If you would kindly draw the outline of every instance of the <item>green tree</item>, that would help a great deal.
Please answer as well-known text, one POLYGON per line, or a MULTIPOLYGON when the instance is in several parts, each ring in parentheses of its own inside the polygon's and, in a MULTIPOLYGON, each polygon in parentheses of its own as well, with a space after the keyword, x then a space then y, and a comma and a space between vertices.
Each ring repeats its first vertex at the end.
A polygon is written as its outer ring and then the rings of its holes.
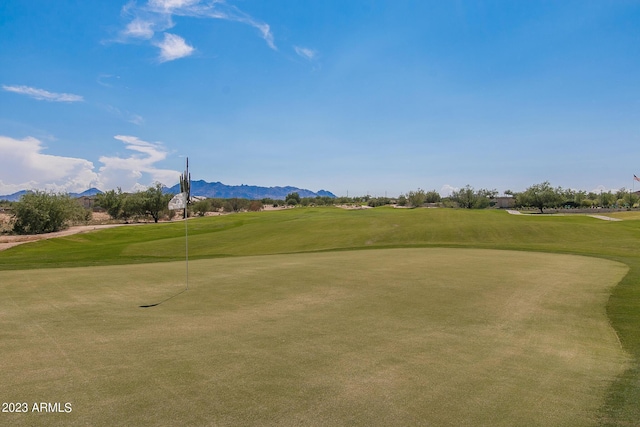
POLYGON ((87 216, 85 209, 81 206, 67 194, 57 194, 40 191, 33 191, 22 196, 19 202, 15 203, 13 207, 13 216, 14 220, 13 231, 19 234, 39 234, 59 231, 68 227, 70 222, 84 220, 87 216))
POLYGON ((590 199, 582 199, 579 206, 585 208, 592 208, 594 204, 594 201, 590 199))
POLYGON ((212 199, 208 199, 210 203, 210 207, 211 211, 216 212, 223 210, 224 203, 224 199, 218 198, 210 198, 212 199))
POLYGON ((285 203, 288 205, 297 205, 301 203, 301 198, 297 192, 292 192, 287 195, 285 199, 285 203))
POLYGON ((431 190, 431 191, 426 192, 426 203, 437 203, 441 201, 441 197, 439 193, 435 190, 431 190))
POLYGON ((615 196, 616 199, 624 199, 625 197, 629 192, 624 186, 616 191, 615 196))
POLYGON ((473 208, 476 202, 476 193, 471 185, 466 185, 465 187, 459 190, 452 193, 451 198, 453 201, 457 202, 460 207, 469 209, 473 208))
POLYGON ((616 202, 616 195, 615 195, 610 191, 606 192, 602 192, 597 196, 593 200, 597 200, 597 204, 601 207, 608 207, 613 206, 616 202))
POLYGON ((498 191, 494 189, 491 190, 487 189, 479 189, 475 194, 475 199, 473 207, 477 209, 484 209, 491 206, 491 200, 497 197, 498 191))
POLYGON ((623 199, 624 199, 626 205, 630 208, 635 206, 639 202, 639 198, 636 194, 629 191, 625 195, 623 199))
POLYGON ((122 208, 123 200, 123 195, 122 191, 119 187, 117 191, 113 190, 110 190, 97 195, 96 196, 96 205, 106 210, 112 219, 116 219, 120 218, 120 213, 122 208))
POLYGON ((564 200, 563 190, 560 188, 554 189, 547 180, 545 182, 531 186, 523 192, 518 194, 516 198, 516 203, 520 206, 534 207, 539 209, 542 214, 545 208, 551 208, 559 206, 564 200))
POLYGON ((577 206, 582 206, 584 200, 585 201, 587 199, 587 195, 586 191, 582 190, 580 191, 576 191, 574 194, 574 202, 575 202, 577 206))
POLYGON ((122 193, 122 203, 120 213, 120 218, 128 223, 130 219, 141 216, 143 214, 142 199, 139 195, 139 193, 122 193))
POLYGON ((204 200, 199 200, 192 204, 192 208, 195 213, 199 216, 205 216, 206 213, 212 210, 212 208, 211 199, 202 199, 204 200))
POLYGON ((314 204, 315 199, 307 197, 303 197, 305 198, 301 198, 301 202, 300 203, 301 205, 306 207, 314 204))
POLYGON ((367 203, 368 206, 372 207, 376 207, 383 206, 391 204, 391 199, 390 199, 386 197, 375 197, 370 199, 367 203))
POLYGON ((172 194, 164 194, 161 183, 156 183, 155 185, 142 192, 136 194, 136 197, 140 197, 140 212, 153 218, 156 224, 159 220, 161 213, 168 210, 168 204, 173 196, 172 194))
POLYGON ((414 208, 417 207, 421 207, 425 202, 426 198, 426 194, 424 190, 420 189, 416 190, 418 191, 410 191, 407 195, 407 200, 410 206, 414 208))
POLYGON ((223 208, 225 212, 239 212, 248 209, 250 204, 250 200, 239 198, 231 198, 226 200, 224 203, 223 208))
POLYGON ((254 212, 261 211, 263 208, 264 207, 261 201, 255 200, 252 201, 251 200, 247 209, 251 212, 254 212))

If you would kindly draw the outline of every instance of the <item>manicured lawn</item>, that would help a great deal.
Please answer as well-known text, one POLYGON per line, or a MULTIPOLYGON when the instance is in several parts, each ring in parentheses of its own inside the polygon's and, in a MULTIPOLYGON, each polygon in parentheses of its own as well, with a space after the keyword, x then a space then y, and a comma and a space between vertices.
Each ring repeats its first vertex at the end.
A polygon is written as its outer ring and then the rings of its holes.
POLYGON ((630 359, 611 328, 605 310, 610 289, 627 273, 626 265, 606 260, 566 255, 476 249, 418 248, 241 257, 191 261, 189 291, 184 290, 184 262, 172 263, 0 272, 2 389, 2 401, 72 403, 71 414, 1 414, 2 425, 365 425, 594 425, 611 383, 629 367, 630 359))
MULTIPOLYGON (((634 255, 640 232, 640 223, 633 221, 614 223, 583 216, 576 217, 534 216, 511 216, 502 211, 473 211, 446 209, 401 209, 381 208, 357 211, 348 211, 336 208, 311 208, 271 212, 247 213, 219 217, 197 218, 189 221, 189 254, 193 259, 200 258, 359 249, 418 246, 466 246, 523 250, 571 252, 597 255, 634 255)), ((0 253, 0 270, 11 269, 124 264, 180 260, 184 258, 184 223, 178 222, 164 224, 117 228, 44 241, 16 247, 0 253)))
MULTIPOLYGON (((515 274, 507 284, 519 290, 514 300, 533 304, 549 293, 546 280, 566 268, 573 273, 563 278, 575 289, 592 286, 590 268, 604 261, 615 273, 604 274, 594 294, 575 292, 574 297, 600 295, 578 313, 587 324, 595 325, 597 314, 605 312, 622 345, 623 354, 609 345, 597 350, 583 342, 564 354, 568 359, 596 357, 612 370, 590 376, 591 398, 570 396, 580 402, 573 410, 559 399, 553 406, 576 416, 579 424, 634 425, 640 417, 640 223, 627 213, 621 222, 604 221, 584 216, 513 216, 501 211, 474 211, 443 209, 375 209, 350 212, 334 208, 308 208, 189 220, 189 253, 193 289, 154 308, 138 308, 172 295, 184 280, 184 223, 125 227, 22 245, 0 253, 0 284, 3 339, 0 362, 13 368, 7 390, 42 391, 15 399, 67 399, 58 392, 64 389, 77 406, 73 420, 93 425, 80 412, 85 396, 77 397, 78 387, 103 401, 86 413, 99 418, 118 408, 114 424, 157 423, 162 419, 197 421, 211 419, 197 402, 199 398, 229 394, 219 405, 207 401, 216 414, 228 412, 228 418, 216 418, 220 424, 303 423, 315 415, 334 425, 385 419, 385 413, 411 424, 410 414, 441 424, 438 407, 418 408, 431 398, 459 416, 484 416, 471 410, 479 402, 494 409, 503 405, 480 400, 469 385, 457 386, 459 395, 442 384, 430 396, 428 386, 402 378, 419 368, 427 378, 442 368, 451 379, 454 374, 445 369, 449 362, 462 373, 465 363, 505 378, 500 366, 514 367, 513 361, 534 363, 525 372, 543 370, 536 362, 545 358, 516 334, 499 336, 500 325, 455 336, 442 317, 430 317, 435 311, 449 308, 457 320, 477 314, 479 324, 486 320, 480 309, 491 306, 486 298, 469 308, 456 307, 457 299, 439 299, 439 306, 423 305, 405 319, 400 311, 386 312, 375 299, 394 294, 383 287, 396 280, 416 287, 396 307, 419 301, 419 289, 433 289, 432 277, 451 295, 450 283, 465 283, 469 291, 482 282, 487 289, 508 277, 501 273, 512 268, 510 260, 495 265, 494 255, 474 264, 452 254, 447 273, 429 274, 433 268, 402 268, 402 257, 388 255, 391 265, 378 258, 381 249, 432 248, 449 254, 449 248, 505 249, 524 257, 541 255, 564 260, 559 265, 535 271, 533 281, 515 274), (199 375, 210 367, 190 353, 232 344, 237 356, 245 348, 257 353, 244 364, 221 363, 226 377, 211 376, 208 383, 198 385, 199 375), (336 361, 341 367, 348 358, 341 351, 363 365, 349 364, 353 378, 337 381, 356 396, 349 407, 345 394, 323 382, 302 390, 293 386, 314 372, 328 381, 341 373, 326 369, 336 361), (330 350, 337 341, 357 345, 357 332, 376 319, 393 325, 393 319, 408 320, 405 327, 395 323, 386 339, 359 347, 330 350), (439 331, 451 339, 419 347, 399 345, 405 356, 393 360, 391 336, 407 329, 407 343, 429 338, 432 331, 407 325, 445 322, 439 331), (303 294, 316 301, 315 289, 336 303, 307 305, 310 320, 286 310, 276 319, 270 318, 276 300, 291 301, 303 294), (249 418, 237 419, 240 405, 260 405, 271 384, 280 391, 290 387, 305 404, 286 410, 295 396, 285 394, 277 403, 269 400, 249 418), (241 323, 243 330, 226 329, 223 342, 205 340, 210 322, 223 326, 249 308, 258 321, 241 323), (321 360, 316 371, 296 371, 297 365, 286 365, 292 374, 285 386, 277 381, 283 371, 272 366, 303 357, 300 367, 307 366, 303 348, 312 348, 321 360), (501 351, 537 355, 526 360, 504 358, 479 347, 465 355, 460 345, 484 336, 501 351), (137 367, 155 377, 166 371, 169 383, 146 383, 153 391, 145 392, 138 380, 128 379, 137 367), (281 355, 274 336, 285 329, 292 337, 305 336, 298 349, 289 344, 281 355), (362 295, 360 306, 371 305, 373 312, 346 310, 351 305, 337 303, 345 295, 362 295), (167 404, 157 408, 151 400, 169 395, 184 406, 183 413, 167 404), (351 382, 377 367, 387 373, 356 386, 351 382), (430 349, 436 362, 413 360, 407 355, 430 349), (154 359, 163 336, 178 339, 154 359), (58 365, 31 356, 40 353, 60 357, 58 365), (368 415, 363 409, 368 400, 385 409, 368 415), (589 260, 578 268, 569 269, 568 259, 589 260), (245 370, 250 370, 241 383, 227 383, 245 370), (266 369, 260 370, 259 357, 271 356, 266 369), (388 366, 373 355, 378 352, 391 358, 388 366), (360 329, 340 331, 341 324, 360 325, 360 329), (322 330, 310 326, 313 320, 332 327, 322 330), (524 284, 542 296, 521 292, 524 284), (327 405, 321 412, 311 395, 327 405), (619 265, 629 269, 622 279, 619 265), (131 405, 115 396, 122 392, 131 405), (150 411, 132 411, 135 404, 150 411), (557 254, 585 255, 591 258, 563 256, 557 254), (383 382, 392 392, 382 394, 383 382), (252 298, 262 298, 262 302, 251 305, 252 298), (91 360, 96 353, 108 359, 91 360), (312 286, 305 292, 294 286, 312 286), (89 357, 85 365, 77 354, 89 357), (485 265, 493 272, 488 280, 485 265), (256 269, 260 275, 245 276, 256 269), (36 380, 40 374, 50 382, 36 380)), ((516 372, 508 394, 526 393, 526 374, 516 372)), ((506 420, 517 421, 529 416, 525 408, 506 420)), ((488 379, 478 382, 478 389, 494 390, 488 379)), ((512 262, 517 271, 527 272, 527 262, 512 262)), ((571 337, 537 341, 556 344, 571 337)), ((495 311, 503 307, 504 299, 496 298, 495 311)), ((575 309, 559 305, 558 315, 575 309)), ((58 414, 56 419, 69 422, 68 414, 58 414)), ((543 316, 529 326, 546 323, 543 316)), ((578 374, 566 384, 577 385, 578 374)), ((563 387, 550 379, 548 387, 563 387)), ((567 319, 556 319, 567 329, 567 319)), ((376 334, 367 330, 365 336, 375 338, 376 334)), ((521 324, 519 335, 528 336, 521 324)), ((497 420, 484 418, 492 426, 497 420)))

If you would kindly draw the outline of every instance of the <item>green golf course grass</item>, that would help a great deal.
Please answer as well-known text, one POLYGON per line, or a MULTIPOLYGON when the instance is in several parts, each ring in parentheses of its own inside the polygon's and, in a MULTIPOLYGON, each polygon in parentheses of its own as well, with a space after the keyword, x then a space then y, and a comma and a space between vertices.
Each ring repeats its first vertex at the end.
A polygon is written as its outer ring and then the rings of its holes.
POLYGON ((184 222, 119 228, 32 243, 0 252, 2 402, 71 402, 74 410, 68 414, 0 414, 2 425, 295 425, 633 425, 638 419, 640 332, 639 252, 640 221, 609 222, 587 217, 510 216, 506 212, 435 209, 347 211, 333 208, 308 208, 189 220, 189 290, 184 293, 184 222))

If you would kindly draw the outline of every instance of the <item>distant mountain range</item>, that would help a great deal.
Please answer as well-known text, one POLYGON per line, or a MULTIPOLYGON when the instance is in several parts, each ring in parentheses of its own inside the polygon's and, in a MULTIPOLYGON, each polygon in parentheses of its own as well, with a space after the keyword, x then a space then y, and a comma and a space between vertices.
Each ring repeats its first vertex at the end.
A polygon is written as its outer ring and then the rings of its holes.
MULTIPOLYGON (((0 195, 0 200, 9 201, 18 201, 25 194, 29 192, 29 190, 22 190, 15 193, 8 195, 0 195)), ((90 197, 103 192, 96 188, 91 188, 81 193, 69 193, 70 196, 74 198, 84 197, 85 196, 90 197)))
MULTIPOLYGON (((313 192, 309 190, 289 186, 283 187, 265 187, 245 185, 235 186, 226 185, 219 182, 210 183, 202 180, 191 182, 191 195, 213 198, 241 198, 255 200, 259 200, 265 198, 270 198, 276 200, 284 200, 288 194, 296 192, 302 197, 308 197, 327 196, 333 198, 337 197, 332 193, 325 190, 321 190, 317 192, 313 192)), ((180 188, 178 183, 176 185, 167 189, 166 192, 173 193, 180 193, 180 188)))
MULTIPOLYGON (((288 194, 296 192, 302 197, 315 197, 319 196, 333 198, 337 197, 333 193, 323 190, 316 192, 289 186, 283 187, 265 187, 244 185, 236 186, 231 186, 223 184, 219 182, 210 183, 203 180, 191 182, 191 195, 212 198, 242 198, 254 200, 269 198, 276 200, 284 200, 288 194)), ((94 196, 103 192, 96 188, 92 188, 80 193, 68 193, 72 197, 94 196)), ((23 190, 9 195, 0 195, 0 200, 13 201, 18 201, 22 195, 29 191, 23 190)), ((165 193, 179 193, 180 188, 178 183, 172 187, 165 187, 165 193)))

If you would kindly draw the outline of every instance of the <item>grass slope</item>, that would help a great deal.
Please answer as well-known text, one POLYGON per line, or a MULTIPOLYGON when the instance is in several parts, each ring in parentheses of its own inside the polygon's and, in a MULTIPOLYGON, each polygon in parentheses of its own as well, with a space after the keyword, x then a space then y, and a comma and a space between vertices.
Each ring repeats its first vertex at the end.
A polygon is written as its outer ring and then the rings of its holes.
POLYGON ((609 385, 623 372, 629 361, 609 323, 604 309, 609 291, 628 271, 624 264, 575 256, 492 250, 435 248, 429 249, 396 249, 229 258, 192 261, 190 289, 153 308, 138 307, 165 300, 183 288, 184 264, 178 263, 0 272, 2 361, 0 401, 71 402, 71 414, 0 414, 2 425, 330 425, 483 425, 502 426, 595 425, 609 385))
MULTIPOLYGON (((602 425, 634 425, 640 417, 640 332, 640 254, 638 247, 640 235, 640 221, 634 221, 635 216, 626 215, 623 222, 607 222, 583 216, 574 217, 512 216, 500 211, 469 211, 445 209, 396 210, 383 208, 358 211, 348 211, 332 208, 318 209, 298 209, 276 212, 251 213, 189 220, 190 259, 378 248, 447 246, 458 247, 493 248, 578 254, 600 257, 625 263, 630 271, 613 290, 607 304, 607 313, 625 349, 633 356, 634 364, 612 387, 602 408, 602 425)), ((168 261, 180 261, 184 255, 184 223, 176 223, 114 229, 23 245, 0 253, 0 270, 18 270, 51 267, 68 267, 168 261)))
MULTIPOLYGON (((511 216, 502 211, 470 211, 446 209, 392 209, 384 208, 356 211, 350 211, 334 208, 318 208, 242 214, 189 220, 189 254, 193 259, 202 258, 390 247, 425 246, 467 246, 508 249, 554 251, 595 255, 618 256, 635 255, 637 241, 640 236, 640 223, 633 221, 614 223, 587 217, 575 217, 511 216)), ((38 242, 13 248, 0 254, 0 270, 11 269, 105 265, 181 260, 184 256, 184 223, 171 223, 136 227, 123 227, 38 242)))

